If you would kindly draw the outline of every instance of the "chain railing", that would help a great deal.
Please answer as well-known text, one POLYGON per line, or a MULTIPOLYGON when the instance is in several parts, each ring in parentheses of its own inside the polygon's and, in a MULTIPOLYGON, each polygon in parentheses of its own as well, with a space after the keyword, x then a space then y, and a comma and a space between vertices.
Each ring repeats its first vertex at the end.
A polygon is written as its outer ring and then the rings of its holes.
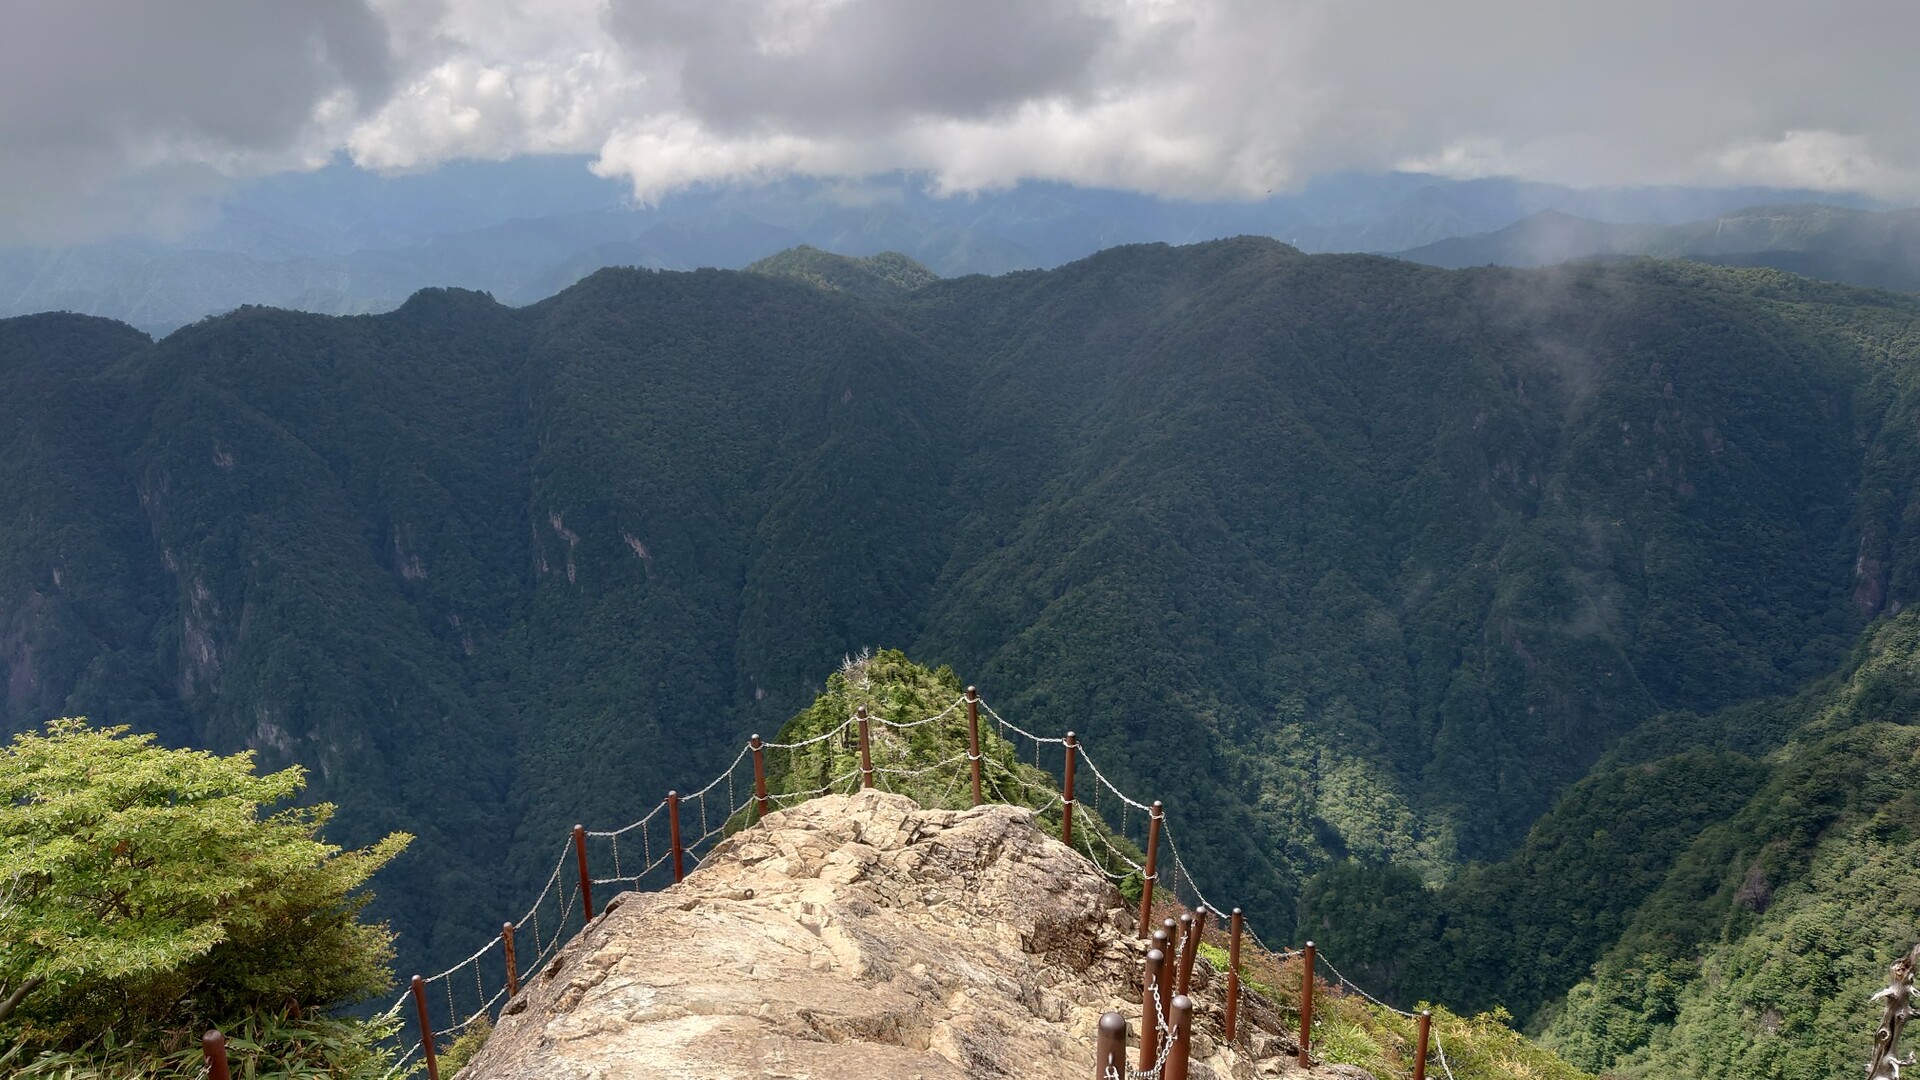
MULTIPOLYGON (((1308 942, 1302 950, 1274 950, 1266 945, 1237 908, 1224 910, 1208 900, 1184 860, 1162 804, 1135 800, 1111 781, 1073 731, 1061 737, 1041 736, 1005 719, 970 688, 940 711, 903 721, 861 709, 829 731, 789 743, 765 742, 755 734, 721 773, 687 796, 672 792, 644 816, 617 828, 594 831, 575 826, 532 906, 467 958, 432 976, 417 976, 381 1017, 397 1020, 411 1000, 418 1039, 400 1051, 387 1077, 407 1075, 424 1063, 430 1080, 438 1080, 438 1043, 463 1032, 518 993, 526 974, 538 973, 570 937, 595 920, 593 888, 666 886, 684 879, 689 859, 696 868, 723 836, 821 794, 852 794, 864 788, 898 792, 910 782, 952 774, 938 802, 944 806, 964 781, 970 784, 972 805, 1001 801, 1060 816, 1060 841, 1082 853, 1116 886, 1138 885, 1141 896, 1139 935, 1153 948, 1165 938, 1160 964, 1149 964, 1142 995, 1142 1034, 1152 1039, 1136 1065, 1125 1064, 1126 1021, 1118 1012, 1101 1018, 1095 1076, 1120 1080, 1185 1080, 1194 1006, 1187 985, 1208 917, 1229 927, 1223 1034, 1229 1044, 1238 1044, 1243 934, 1270 964, 1305 957, 1298 1017, 1298 1061, 1309 1065, 1313 1022, 1312 996, 1317 966, 1324 963, 1335 985, 1418 1025, 1414 1080, 1424 1080, 1431 1014, 1406 1012, 1384 1002, 1349 981, 1308 942), (911 768, 872 764, 870 749, 873 727, 901 733, 945 720, 965 708, 968 748, 932 764, 911 768), (812 787, 775 793, 768 790, 768 755, 784 754, 788 782, 800 776, 805 750, 857 736, 860 765, 812 787), (1189 922, 1166 919, 1160 928, 1151 927, 1162 838, 1171 858, 1166 893, 1189 922), (981 748, 979 714, 983 709, 1012 751, 990 771, 981 748), (1046 746, 1060 754, 1063 789, 1042 785, 1026 774, 1021 738, 1031 744, 1034 771, 1053 777, 1043 762, 1046 746), (1147 825, 1144 861, 1135 858, 1129 836, 1136 812, 1147 825), (1093 778, 1091 802, 1075 790, 1082 769, 1093 778), (443 1027, 436 1027, 432 1016, 444 999, 443 1027), (1118 830, 1103 814, 1119 807, 1118 830)), ((1432 1050, 1448 1080, 1454 1077, 1437 1034, 1431 1037, 1432 1050)), ((832 769, 831 753, 819 768, 832 769)))

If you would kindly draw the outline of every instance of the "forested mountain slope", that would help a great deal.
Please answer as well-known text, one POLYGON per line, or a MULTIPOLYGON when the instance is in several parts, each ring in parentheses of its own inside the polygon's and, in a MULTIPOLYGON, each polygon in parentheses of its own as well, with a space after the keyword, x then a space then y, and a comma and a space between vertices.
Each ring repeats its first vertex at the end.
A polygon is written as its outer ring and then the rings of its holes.
POLYGON ((868 643, 950 665, 1023 724, 1096 738, 1128 787, 1167 799, 1197 874, 1241 879, 1264 925, 1286 924, 1302 880, 1341 857, 1400 864, 1430 883, 1513 850, 1539 815, 1614 744, 1666 710, 1708 711, 1801 687, 1839 665, 1863 625, 1916 591, 1913 371, 1920 303, 1758 272, 1645 263, 1547 272, 1442 271, 1364 256, 1307 256, 1268 240, 1115 249, 1054 271, 940 281, 874 300, 753 273, 603 271, 550 300, 516 311, 469 292, 425 291, 390 315, 329 318, 247 308, 152 343, 113 323, 49 314, 0 322, 0 642, 9 729, 70 712, 314 767, 313 795, 339 801, 345 843, 404 826, 422 838, 379 887, 407 958, 464 956, 550 866, 566 825, 630 820, 811 700, 821 671, 868 643))
POLYGON ((1886 967, 1920 932, 1920 844, 1914 837, 1920 822, 1920 613, 1906 612, 1873 627, 1839 672, 1790 697, 1749 703, 1713 715, 1666 714, 1643 725, 1562 798, 1509 860, 1473 869, 1437 893, 1424 892, 1396 871, 1348 864, 1314 877, 1302 904, 1312 931, 1406 999, 1433 997, 1477 1010, 1504 1003, 1582 1068, 1635 1077, 1775 1077, 1804 1080, 1840 1075, 1864 1062, 1878 1014, 1867 1000, 1884 985, 1886 967))

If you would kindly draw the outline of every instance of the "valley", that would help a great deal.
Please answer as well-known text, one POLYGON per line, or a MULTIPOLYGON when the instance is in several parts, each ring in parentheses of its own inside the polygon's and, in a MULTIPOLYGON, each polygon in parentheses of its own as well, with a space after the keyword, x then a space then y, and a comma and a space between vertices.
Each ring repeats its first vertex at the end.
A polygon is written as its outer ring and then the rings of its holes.
MULTIPOLYGON (((311 770, 311 796, 340 803, 336 840, 353 846, 402 828, 421 840, 375 882, 407 965, 460 957, 548 870, 547 841, 577 820, 627 820, 807 706, 842 657, 876 645, 951 668, 1036 727, 1098 737, 1118 782, 1210 808, 1182 845, 1197 874, 1234 882, 1260 924, 1375 944, 1365 982, 1474 1009, 1503 1005, 1584 1068, 1699 1060, 1692 1039, 1826 911, 1861 857, 1886 870, 1905 838, 1898 783, 1914 685, 1900 612, 1920 587, 1920 300, 1756 270, 1654 262, 1454 271, 1247 239, 1114 248, 1053 270, 951 279, 817 256, 748 272, 607 270, 523 309, 465 290, 423 290, 390 314, 341 318, 246 307, 155 340, 107 320, 52 313, 0 321, 0 657, 9 732, 71 714, 311 770), (1703 956, 1733 981, 1666 975, 1652 1002, 1648 964, 1697 970, 1703 956)), ((1909 905, 1859 934, 1835 968, 1821 1031, 1858 1012, 1850 987, 1916 932, 1909 905)), ((1780 996, 1783 1031, 1806 1010, 1780 996)))

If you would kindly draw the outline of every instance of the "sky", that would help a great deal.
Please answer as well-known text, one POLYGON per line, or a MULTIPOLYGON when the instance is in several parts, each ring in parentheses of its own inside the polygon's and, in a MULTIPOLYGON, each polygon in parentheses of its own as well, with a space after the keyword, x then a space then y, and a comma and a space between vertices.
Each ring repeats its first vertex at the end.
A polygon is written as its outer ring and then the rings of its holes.
POLYGON ((240 180, 346 160, 383 173, 429 170, 451 160, 578 152, 644 203, 696 184, 909 171, 926 175, 935 192, 969 193, 1039 179, 1189 198, 1260 198, 1333 170, 1416 170, 1454 177, 1511 176, 1584 186, 1639 184, 1754 185, 1856 191, 1896 200, 1920 199, 1920 69, 1909 53, 1920 36, 1920 3, 1890 0, 907 0, 0 0, 0 242, 67 243, 108 233, 178 230, 209 196, 240 180))

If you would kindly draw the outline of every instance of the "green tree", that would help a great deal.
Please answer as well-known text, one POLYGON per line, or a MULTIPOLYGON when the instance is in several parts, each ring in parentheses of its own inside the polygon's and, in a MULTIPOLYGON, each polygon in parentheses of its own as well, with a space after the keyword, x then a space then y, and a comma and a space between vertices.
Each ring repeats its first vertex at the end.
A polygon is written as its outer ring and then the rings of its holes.
POLYGON ((345 851, 318 838, 334 808, 326 804, 275 808, 300 792, 305 777, 298 767, 257 776, 250 752, 227 757, 157 746, 153 737, 62 718, 38 733, 20 734, 0 755, 0 1036, 28 1051, 64 1051, 88 1045, 110 1030, 113 1045, 146 1044, 165 1052, 210 1023, 240 1028, 262 1017, 313 1018, 390 985, 391 935, 386 926, 360 922, 369 877, 403 850, 412 837, 396 833, 362 850, 345 851))

